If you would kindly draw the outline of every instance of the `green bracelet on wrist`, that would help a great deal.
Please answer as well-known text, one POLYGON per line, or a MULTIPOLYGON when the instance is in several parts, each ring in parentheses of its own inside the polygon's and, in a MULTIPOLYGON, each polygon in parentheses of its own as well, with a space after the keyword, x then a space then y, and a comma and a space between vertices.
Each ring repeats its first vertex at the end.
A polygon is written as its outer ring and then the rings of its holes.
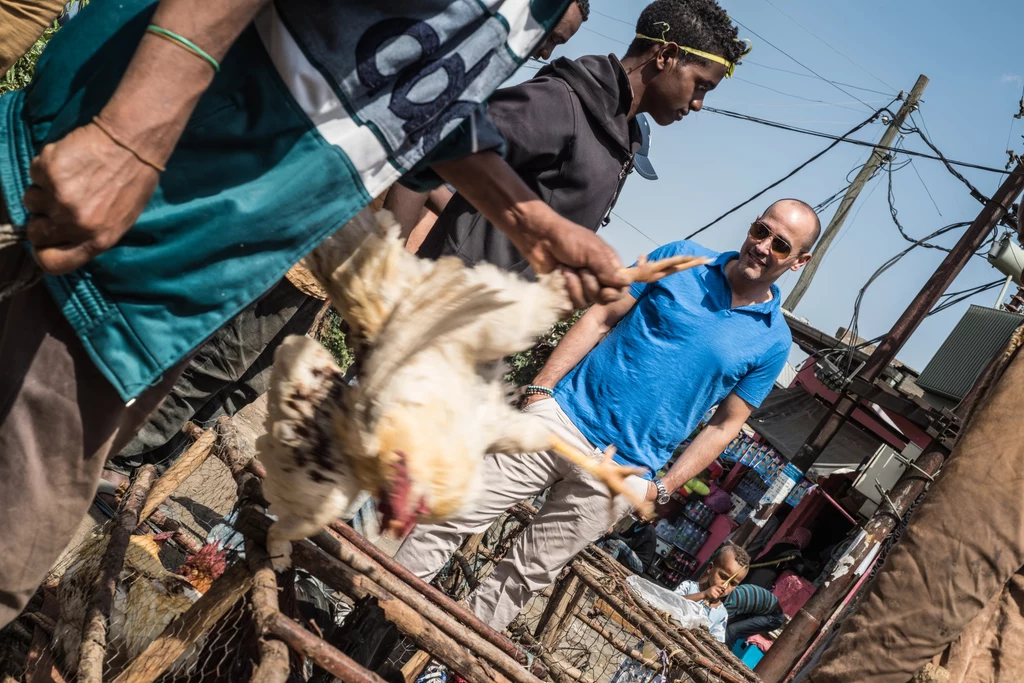
POLYGON ((220 65, 214 58, 201 48, 186 38, 154 24, 150 24, 145 31, 162 38, 179 46, 208 62, 218 74, 220 71, 220 65))

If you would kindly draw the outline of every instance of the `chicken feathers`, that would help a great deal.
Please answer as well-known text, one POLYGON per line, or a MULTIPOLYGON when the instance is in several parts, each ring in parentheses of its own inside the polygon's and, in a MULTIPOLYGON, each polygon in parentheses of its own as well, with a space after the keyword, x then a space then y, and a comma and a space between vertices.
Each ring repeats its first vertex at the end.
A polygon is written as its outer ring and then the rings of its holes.
POLYGON ((374 492, 393 532, 402 533, 418 520, 444 520, 470 505, 481 491, 480 470, 484 454, 495 451, 533 451, 546 449, 550 435, 541 422, 510 407, 504 386, 494 377, 494 365, 505 356, 525 348, 572 309, 560 274, 547 275, 532 283, 487 264, 469 268, 456 258, 428 261, 407 253, 391 213, 364 211, 314 251, 305 262, 349 326, 359 362, 358 382, 346 387, 330 355, 309 338, 289 338, 277 353, 269 395, 267 434, 258 444, 260 458, 269 470, 264 492, 278 520, 267 535, 277 567, 286 566, 287 541, 303 539, 333 520, 360 489, 374 492), (308 455, 318 451, 320 462, 308 455))

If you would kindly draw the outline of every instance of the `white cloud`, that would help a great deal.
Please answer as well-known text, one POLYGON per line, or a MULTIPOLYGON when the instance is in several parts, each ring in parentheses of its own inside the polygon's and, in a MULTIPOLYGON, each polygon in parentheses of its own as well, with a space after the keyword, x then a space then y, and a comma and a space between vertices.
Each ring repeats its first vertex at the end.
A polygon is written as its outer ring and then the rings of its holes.
POLYGON ((1000 79, 1000 84, 1010 84, 1020 86, 1022 83, 1022 76, 1019 74, 1004 73, 1000 79))

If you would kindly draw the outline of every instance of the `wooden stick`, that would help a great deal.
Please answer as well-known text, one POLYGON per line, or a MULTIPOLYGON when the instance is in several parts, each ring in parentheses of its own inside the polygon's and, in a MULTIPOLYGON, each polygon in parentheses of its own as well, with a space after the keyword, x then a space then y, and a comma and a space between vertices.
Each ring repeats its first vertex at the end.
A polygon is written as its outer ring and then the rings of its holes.
MULTIPOLYGON (((425 616, 431 612, 429 602, 424 598, 414 604, 406 602, 368 576, 341 560, 351 559, 355 553, 342 547, 338 539, 327 532, 322 532, 314 537, 319 547, 310 541, 292 542, 292 560, 295 565, 307 571, 331 587, 357 600, 371 597, 376 599, 386 618, 420 647, 471 683, 489 683, 493 680, 508 683, 504 670, 498 673, 471 654, 457 641, 425 616)), ((235 527, 248 537, 263 543, 270 520, 263 515, 251 514, 252 510, 242 510, 235 527)), ((519 675, 512 679, 517 683, 540 683, 513 662, 513 668, 519 675)), ((475 652, 482 652, 487 643, 481 639, 462 639, 475 652)), ((455 630, 461 630, 464 636, 466 629, 455 623, 455 630)), ((432 611, 435 617, 440 610, 434 607, 432 611)), ((448 616, 450 624, 455 621, 448 616)))
POLYGON ((376 598, 387 619, 420 647, 471 683, 488 683, 493 680, 509 683, 505 676, 491 670, 435 625, 425 619, 421 613, 339 560, 328 555, 308 541, 293 544, 293 560, 296 565, 308 571, 319 579, 358 600, 368 597, 376 598))
POLYGON ((402 667, 401 672, 405 683, 413 683, 428 665, 431 659, 430 654, 422 650, 418 650, 408 662, 402 667))
POLYGON ((551 679, 556 683, 576 683, 582 678, 578 671, 575 671, 576 675, 570 672, 568 667, 558 660, 554 658, 548 650, 543 647, 524 629, 518 634, 524 644, 532 650, 536 652, 538 657, 542 660, 549 671, 551 679))
MULTIPOLYGON (((379 548, 348 525, 339 522, 331 525, 330 529, 381 567, 380 571, 392 574, 402 581, 411 589, 424 597, 453 618, 460 625, 464 625, 512 658, 522 666, 526 666, 529 662, 527 655, 519 646, 503 634, 489 627, 464 605, 456 602, 431 585, 417 577, 404 567, 382 552, 379 548)), ((530 669, 536 678, 544 679, 547 674, 546 669, 541 662, 534 660, 530 669)))
POLYGON ((583 614, 579 614, 575 617, 584 624, 599 634, 617 650, 628 657, 639 662, 644 666, 651 669, 656 672, 663 668, 660 663, 647 658, 639 651, 618 640, 615 635, 606 630, 594 621, 590 619, 583 614))
POLYGON ((457 622, 452 616, 418 592, 410 589, 408 585, 361 552, 345 538, 326 531, 310 538, 314 543, 330 555, 340 560, 390 593, 422 615, 444 633, 485 660, 509 679, 518 683, 540 683, 537 679, 518 662, 501 648, 479 634, 457 622))
POLYGON ((175 541, 190 554, 196 554, 201 550, 204 544, 188 530, 175 520, 167 516, 158 509, 152 512, 148 521, 163 531, 173 533, 173 540, 175 541))
POLYGON ((346 683, 386 683, 380 676, 362 667, 350 658, 321 639, 308 632, 295 622, 279 612, 275 612, 267 624, 268 630, 297 652, 314 661, 322 668, 346 683))
POLYGON ((645 618, 629 607, 617 596, 603 587, 591 571, 582 563, 574 562, 572 567, 582 581, 586 584, 624 619, 636 627, 658 647, 668 652, 670 659, 678 659, 683 666, 698 671, 702 668, 706 669, 728 683, 746 683, 747 679, 702 654, 684 651, 665 632, 649 619, 645 618))
POLYGON ((272 636, 271 627, 279 612, 277 580, 266 549, 250 540, 246 540, 246 560, 253 577, 252 600, 252 609, 258 635, 259 663, 251 678, 251 683, 285 683, 289 677, 290 667, 288 648, 285 642, 272 636))
POLYGON ((172 464, 153 486, 148 500, 139 517, 140 523, 146 520, 177 488, 203 464, 210 454, 217 435, 212 429, 202 435, 185 453, 172 464))
POLYGON ((217 445, 215 451, 216 456, 227 466, 233 477, 237 479, 238 475, 247 468, 255 456, 242 447, 240 441, 241 437, 231 418, 227 416, 222 416, 216 420, 214 430, 217 435, 217 445))
POLYGON ((172 621, 154 641, 128 665, 126 669, 115 679, 113 683, 151 683, 156 680, 190 647, 225 615, 239 599, 243 598, 253 579, 244 565, 236 564, 228 569, 192 607, 172 621))
POLYGON ((111 524, 108 542, 99 569, 99 579, 87 610, 83 626, 78 671, 78 680, 83 683, 98 683, 102 681, 106 650, 107 621, 109 617, 112 601, 118 585, 132 531, 137 527, 140 519, 140 512, 157 477, 157 469, 151 465, 144 465, 139 469, 124 498, 120 509, 111 524))

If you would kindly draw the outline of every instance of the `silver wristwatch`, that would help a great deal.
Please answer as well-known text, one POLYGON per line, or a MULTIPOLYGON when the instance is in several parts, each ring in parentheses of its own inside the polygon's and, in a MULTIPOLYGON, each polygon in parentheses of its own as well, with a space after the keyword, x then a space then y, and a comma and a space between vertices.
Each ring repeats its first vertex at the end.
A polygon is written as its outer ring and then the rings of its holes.
POLYGON ((663 505, 669 502, 670 498, 670 495, 661 479, 654 477, 653 482, 657 488, 658 494, 656 501, 659 505, 663 505))

